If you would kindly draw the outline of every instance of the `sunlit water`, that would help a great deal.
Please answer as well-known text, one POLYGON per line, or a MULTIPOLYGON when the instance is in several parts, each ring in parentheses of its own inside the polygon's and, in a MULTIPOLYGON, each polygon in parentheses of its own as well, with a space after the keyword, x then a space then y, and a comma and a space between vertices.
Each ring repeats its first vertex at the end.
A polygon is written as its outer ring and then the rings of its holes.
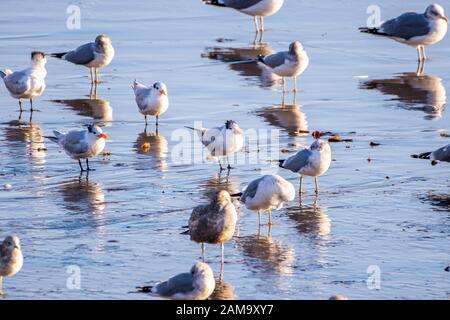
MULTIPOLYGON (((416 77, 416 51, 391 41, 357 33, 357 27, 365 24, 368 1, 288 1, 276 16, 267 19, 263 45, 253 44, 253 26, 250 18, 228 10, 203 6, 200 1, 80 1, 82 17, 81 30, 68 30, 66 24, 68 3, 57 1, 37 2, 24 0, 18 9, 16 1, 0 2, 0 68, 20 69, 28 66, 31 50, 64 51, 91 40, 99 33, 109 34, 116 49, 116 59, 102 72, 96 100, 89 99, 88 69, 48 58, 47 90, 36 102, 31 125, 28 111, 19 116, 17 103, 0 84, 0 188, 9 182, 13 188, 0 191, 0 237, 14 232, 21 237, 25 261, 22 272, 4 281, 5 299, 119 299, 153 299, 147 295, 131 293, 137 285, 148 284, 188 270, 200 256, 200 247, 181 234, 193 207, 208 200, 211 194, 223 188, 235 192, 263 173, 279 173, 298 187, 298 175, 278 170, 273 161, 313 142, 307 130, 333 131, 354 142, 332 144, 334 162, 327 174, 320 178, 320 197, 313 196, 313 179, 305 179, 303 202, 296 200, 273 214, 275 223, 269 236, 265 225, 258 236, 257 215, 241 207, 235 238, 226 244, 224 281, 215 297, 250 299, 325 299, 339 293, 354 299, 446 299, 450 293, 449 274, 443 270, 449 262, 450 216, 449 166, 410 158, 410 154, 433 150, 450 142, 439 134, 450 127, 445 107, 450 65, 450 37, 427 50, 429 58, 424 76, 416 77), (230 118, 238 122, 243 129, 261 130, 258 145, 247 143, 230 175, 218 175, 218 165, 204 155, 194 163, 180 163, 175 148, 191 149, 191 143, 178 141, 177 132, 199 120, 206 126, 219 125, 230 118), (69 159, 56 145, 43 139, 55 129, 64 131, 94 122, 102 125, 110 137, 105 151, 111 153, 90 162, 95 171, 80 178, 77 163, 69 159), (254 65, 233 63, 286 48, 293 39, 301 40, 310 57, 310 66, 299 79, 295 103, 290 91, 281 107, 281 93, 274 76, 254 65), (134 78, 149 85, 158 79, 169 84, 170 109, 161 117, 158 135, 152 121, 146 133, 130 87, 134 78), (81 290, 72 290, 67 287, 69 265, 81 269, 81 290), (381 289, 372 290, 367 286, 368 270, 381 269, 381 289), (258 162, 243 159, 259 153, 258 162), (271 131, 280 137, 270 140, 271 131), (381 143, 372 149, 371 142, 381 143)), ((383 20, 406 10, 425 10, 424 1, 397 2, 379 1, 383 20)), ((207 261, 219 274, 219 247, 207 246, 207 261)))

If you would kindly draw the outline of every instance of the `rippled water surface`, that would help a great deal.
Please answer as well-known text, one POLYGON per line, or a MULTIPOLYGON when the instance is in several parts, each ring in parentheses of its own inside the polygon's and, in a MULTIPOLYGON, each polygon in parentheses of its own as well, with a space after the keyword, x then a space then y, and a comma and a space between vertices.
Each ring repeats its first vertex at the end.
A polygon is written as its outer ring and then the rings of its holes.
MULTIPOLYGON (((357 33, 357 27, 365 24, 368 1, 287 1, 278 14, 268 19, 262 44, 255 43, 251 18, 226 9, 206 7, 198 0, 172 1, 79 1, 82 17, 81 30, 66 29, 68 2, 52 0, 44 3, 22 0, 20 11, 15 1, 0 1, 0 68, 20 69, 28 66, 30 52, 37 49, 47 52, 68 50, 103 33, 110 35, 116 50, 116 59, 102 71, 96 99, 91 99, 87 69, 48 57, 47 91, 36 102, 31 124, 27 110, 19 117, 17 102, 0 85, 0 237, 13 232, 21 237, 25 261, 21 273, 4 281, 5 299, 153 299, 146 295, 131 293, 137 285, 151 283, 189 269, 200 256, 200 247, 181 234, 193 207, 206 202, 216 190, 238 191, 258 175, 277 172, 298 187, 298 175, 278 170, 273 161, 313 142, 308 130, 332 131, 353 142, 331 144, 334 160, 328 173, 320 178, 321 195, 314 197, 312 178, 305 179, 303 201, 296 200, 273 214, 275 223, 269 235, 263 225, 258 236, 257 215, 241 207, 235 237, 225 245, 226 262, 223 282, 215 298, 265 299, 325 299, 339 293, 354 299, 446 299, 450 293, 450 277, 444 269, 449 262, 450 202, 449 164, 431 166, 429 162, 410 158, 410 154, 433 150, 450 142, 450 138, 440 135, 449 129, 449 116, 445 108, 450 66, 450 37, 430 48, 424 75, 416 76, 416 50, 391 41, 357 33), (245 130, 256 129, 259 144, 247 143, 230 175, 218 174, 218 165, 204 155, 193 163, 180 163, 178 150, 197 150, 200 146, 179 140, 178 132, 200 120, 205 127, 218 125, 232 118, 245 130), (77 163, 69 159, 56 145, 42 138, 56 129, 64 131, 96 122, 110 135, 104 155, 90 161, 96 171, 80 177, 77 163), (310 57, 310 66, 298 80, 299 91, 295 100, 289 91, 283 104, 277 78, 255 65, 235 62, 285 49, 293 39, 301 40, 310 57), (152 120, 146 133, 130 87, 134 78, 149 84, 157 80, 168 83, 170 108, 161 118, 157 134, 152 120), (71 290, 66 287, 69 266, 78 266, 81 271, 81 290, 71 290), (369 266, 377 266, 381 272, 381 290, 371 290, 366 283, 369 266), (245 160, 257 153, 258 161, 245 160), (272 132, 280 139, 269 139, 272 132), (3 191, 4 183, 13 187, 3 191), (381 144, 371 148, 370 141, 381 144)), ((425 10, 423 1, 398 2, 379 0, 383 20, 407 10, 425 10)), ((218 278, 220 247, 207 246, 207 258, 218 278)))

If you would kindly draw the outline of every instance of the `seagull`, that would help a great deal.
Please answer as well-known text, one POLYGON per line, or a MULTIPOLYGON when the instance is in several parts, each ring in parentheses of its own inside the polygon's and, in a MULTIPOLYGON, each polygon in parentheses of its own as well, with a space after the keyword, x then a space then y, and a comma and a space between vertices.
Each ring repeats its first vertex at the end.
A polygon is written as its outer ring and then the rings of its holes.
POLYGON ((152 87, 148 87, 134 80, 132 87, 134 91, 136 102, 139 108, 139 112, 145 116, 145 122, 147 127, 147 115, 156 116, 156 126, 158 126, 158 117, 162 114, 168 110, 169 102, 167 92, 167 87, 164 83, 160 82, 154 83, 152 87))
POLYGON ((234 205, 231 200, 230 194, 224 190, 220 190, 211 203, 205 205, 201 205, 194 208, 189 220, 189 224, 187 233, 190 235, 191 240, 202 244, 202 256, 204 260, 205 243, 215 244, 220 243, 221 247, 221 263, 224 264, 224 242, 229 240, 233 237, 237 220, 237 213, 234 205))
POLYGON ((439 161, 450 162, 450 144, 447 145, 436 150, 432 152, 427 152, 416 155, 412 155, 411 157, 414 158, 427 159, 431 160, 431 164, 434 165, 438 164, 439 161))
POLYGON ((448 19, 445 15, 443 7, 438 4, 433 4, 428 6, 423 14, 410 12, 403 14, 396 18, 383 22, 379 28, 362 27, 358 29, 362 32, 387 37, 397 41, 416 48, 418 55, 418 61, 423 62, 427 59, 425 53, 425 46, 434 44, 442 40, 447 32, 448 26, 448 19))
POLYGON ((242 149, 244 142, 244 136, 238 124, 234 120, 229 120, 222 126, 208 129, 206 128, 201 128, 185 127, 187 128, 196 131, 201 140, 202 144, 208 149, 213 157, 217 157, 221 172, 223 169, 219 157, 227 156, 227 169, 229 170, 232 168, 229 161, 229 156, 242 149))
POLYGON ((327 141, 320 140, 321 133, 315 130, 312 134, 316 140, 311 145, 309 149, 306 148, 299 151, 295 154, 285 160, 279 160, 279 166, 281 167, 300 174, 300 181, 299 194, 302 194, 302 189, 303 175, 315 177, 315 189, 316 195, 319 191, 318 184, 318 177, 324 174, 328 169, 331 163, 331 149, 327 141))
POLYGON ((198 261, 191 269, 190 273, 181 273, 163 282, 158 283, 154 286, 149 286, 137 287, 142 292, 149 292, 166 298, 178 300, 205 300, 214 292, 215 286, 215 281, 212 269, 208 264, 198 261))
POLYGON ((19 272, 23 265, 23 256, 21 250, 19 237, 15 236, 7 236, 1 244, 0 247, 0 297, 3 293, 2 288, 3 277, 12 276, 19 272))
POLYGON ((91 84, 99 83, 98 70, 100 68, 109 65, 114 57, 115 52, 110 39, 107 35, 100 35, 96 37, 95 41, 82 45, 77 48, 67 52, 49 54, 51 56, 68 61, 78 65, 82 65, 90 68, 91 84))
POLYGON ((283 88, 283 93, 286 92, 285 83, 285 77, 292 77, 294 82, 294 92, 298 91, 297 90, 296 81, 297 76, 301 74, 305 71, 309 64, 309 58, 301 43, 298 41, 293 41, 289 46, 289 51, 284 51, 276 53, 271 55, 266 56, 258 55, 258 61, 268 68, 274 73, 282 78, 283 88))
POLYGON ((95 125, 89 125, 87 130, 72 130, 65 134, 57 131, 53 131, 55 136, 47 136, 47 138, 61 146, 69 157, 78 161, 81 171, 85 171, 82 166, 81 159, 86 159, 87 171, 93 170, 89 166, 88 158, 96 156, 103 151, 106 143, 105 139, 109 138, 107 134, 105 134, 101 128, 95 125))
POLYGON ((264 28, 263 17, 272 15, 279 11, 283 4, 285 0, 203 0, 205 4, 214 6, 225 7, 231 8, 248 15, 252 16, 254 21, 255 28, 255 32, 258 33, 259 31, 263 32, 264 28), (258 24, 257 17, 261 18, 260 19, 260 27, 258 24))
POLYGON ((20 111, 22 111, 22 106, 21 99, 30 99, 31 111, 33 111, 33 98, 42 95, 46 87, 45 80, 47 73, 45 68, 46 60, 45 53, 38 51, 31 52, 31 67, 21 71, 14 72, 9 69, 5 69, 4 71, 0 71, 0 77, 3 78, 5 85, 11 96, 19 100, 20 111))
POLYGON ((295 196, 295 187, 289 182, 280 176, 278 175, 265 175, 251 182, 242 193, 236 194, 232 196, 240 196, 240 201, 245 204, 246 208, 250 210, 258 210, 258 217, 259 225, 261 225, 261 212, 267 210, 269 217, 269 225, 271 225, 271 209, 274 208, 278 210, 282 208, 285 202, 294 200, 295 196))

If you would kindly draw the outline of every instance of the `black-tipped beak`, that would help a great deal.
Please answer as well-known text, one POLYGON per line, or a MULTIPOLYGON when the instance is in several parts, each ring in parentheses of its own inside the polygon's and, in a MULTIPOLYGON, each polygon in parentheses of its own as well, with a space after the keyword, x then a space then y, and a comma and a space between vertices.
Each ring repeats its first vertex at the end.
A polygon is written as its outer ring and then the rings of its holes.
POLYGON ((232 194, 229 196, 234 197, 241 197, 242 196, 242 192, 240 192, 238 193, 232 194))

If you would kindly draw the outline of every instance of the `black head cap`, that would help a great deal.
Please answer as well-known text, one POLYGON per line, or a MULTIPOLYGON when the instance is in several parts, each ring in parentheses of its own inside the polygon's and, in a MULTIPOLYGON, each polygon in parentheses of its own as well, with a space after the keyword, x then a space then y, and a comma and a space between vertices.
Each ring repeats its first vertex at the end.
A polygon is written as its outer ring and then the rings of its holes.
POLYGON ((227 130, 228 129, 232 129, 232 125, 236 123, 235 121, 231 120, 227 120, 225 124, 227 130))

